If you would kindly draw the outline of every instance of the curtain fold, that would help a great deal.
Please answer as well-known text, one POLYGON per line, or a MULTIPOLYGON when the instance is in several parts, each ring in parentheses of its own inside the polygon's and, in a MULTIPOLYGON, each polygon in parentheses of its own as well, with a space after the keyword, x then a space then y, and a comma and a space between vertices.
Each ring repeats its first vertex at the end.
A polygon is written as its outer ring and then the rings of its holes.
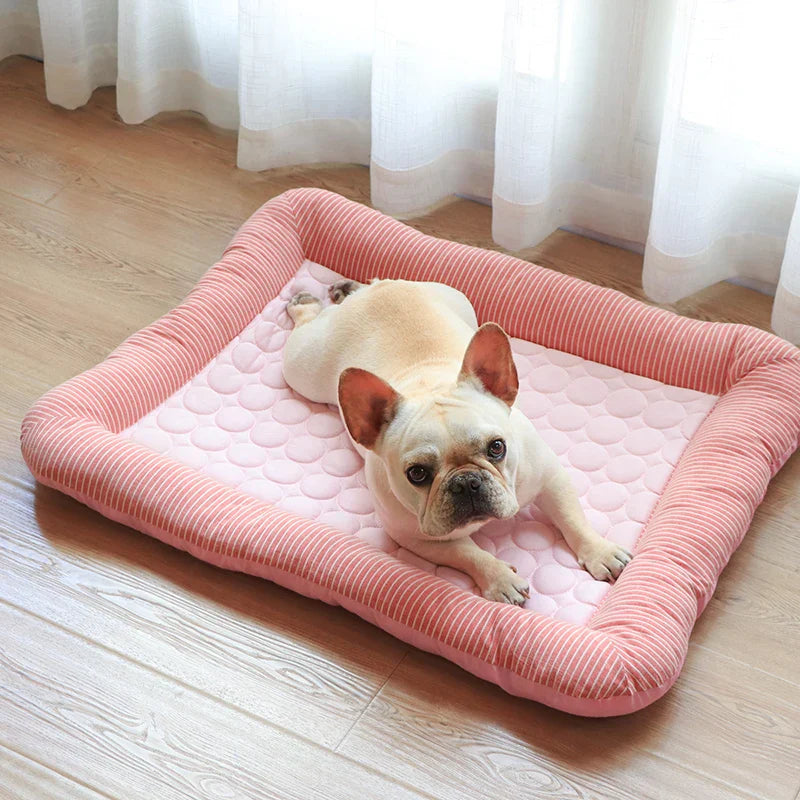
POLYGON ((334 3, 322 3, 317 0, 242 0, 239 4, 239 92, 240 108, 238 165, 246 169, 257 170, 301 163, 346 161, 365 164, 369 162, 371 129, 370 124, 370 88, 374 22, 374 2, 370 0, 340 0, 334 3))
POLYGON ((491 197, 497 94, 503 19, 502 6, 480 0, 412 0, 402 3, 378 0, 371 94, 372 108, 371 194, 374 205, 391 214, 409 214, 423 210, 455 193, 485 198, 491 197))
POLYGON ((40 22, 36 0, 0 0, 0 60, 12 55, 24 55, 41 59, 42 55, 42 43, 40 29, 40 22))
POLYGON ((186 109, 200 112, 216 125, 239 130, 238 166, 254 170, 301 163, 352 162, 370 165, 372 204, 398 217, 420 213, 455 193, 492 203, 494 240, 512 251, 535 244, 561 226, 644 250, 643 285, 652 300, 671 302, 726 278, 775 287, 774 330, 800 343, 800 223, 797 209, 800 180, 800 112, 794 100, 800 71, 800 51, 793 40, 800 25, 800 4, 775 0, 505 0, 504 4, 475 0, 339 0, 295 0, 0 0, 0 57, 18 53, 44 58, 48 99, 70 109, 84 104, 98 85, 116 84, 119 115, 125 122, 139 123, 162 111, 186 109))
MULTIPOLYGON (((775 3, 695 2, 681 1, 677 10, 659 150, 653 208, 645 252, 643 283, 648 296, 660 302, 672 302, 726 278, 755 279, 772 285, 796 281, 800 262, 786 244, 800 183, 800 119, 792 97, 796 94, 800 60, 794 41, 800 14, 794 4, 775 3)), ((775 316, 776 331, 788 335, 784 320, 775 316)))
POLYGON ((593 230, 613 239, 643 242, 647 232, 655 168, 658 121, 669 37, 662 35, 671 26, 672 3, 643 3, 636 0, 512 0, 506 3, 505 37, 499 99, 493 206, 493 238, 514 251, 539 241, 556 228, 566 226, 593 230))
POLYGON ((189 109, 202 113, 212 124, 233 129, 238 125, 238 8, 235 0, 119 0, 117 36, 118 57, 117 100, 119 114, 125 122, 140 123, 159 112, 189 109))
POLYGON ((42 37, 47 98, 51 102, 69 109, 75 109, 87 103, 96 87, 116 84, 118 55, 117 48, 117 3, 104 0, 60 0, 53 2, 42 0, 38 5, 42 37))

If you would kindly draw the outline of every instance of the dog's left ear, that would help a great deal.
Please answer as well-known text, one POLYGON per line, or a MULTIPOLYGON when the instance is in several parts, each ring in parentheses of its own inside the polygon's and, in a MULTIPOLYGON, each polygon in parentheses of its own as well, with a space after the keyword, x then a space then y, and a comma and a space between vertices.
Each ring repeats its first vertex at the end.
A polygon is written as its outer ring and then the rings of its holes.
POLYGON ((354 441, 369 449, 373 449, 382 432, 395 416, 401 397, 387 382, 369 371, 357 368, 347 368, 340 375, 338 386, 338 400, 347 428, 354 441))
POLYGON ((474 335, 466 351, 458 381, 477 381, 482 388, 505 402, 508 406, 512 406, 517 396, 519 385, 516 367, 513 360, 509 339, 503 329, 495 323, 490 322, 482 325, 474 335))

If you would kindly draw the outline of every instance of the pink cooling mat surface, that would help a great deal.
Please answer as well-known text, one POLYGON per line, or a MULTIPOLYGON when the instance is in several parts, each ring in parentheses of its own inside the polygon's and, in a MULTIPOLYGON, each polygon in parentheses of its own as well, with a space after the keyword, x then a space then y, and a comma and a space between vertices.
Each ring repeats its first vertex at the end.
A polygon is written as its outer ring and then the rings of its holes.
MULTIPOLYGON (((449 567, 438 567, 397 546, 381 528, 363 474, 361 459, 352 446, 336 408, 311 402, 289 390, 282 376, 282 351, 292 324, 284 310, 286 302, 301 289, 327 300, 327 287, 343 276, 308 260, 276 297, 198 375, 121 434, 278 507, 353 535, 405 561, 477 593, 471 578, 449 567)), ((715 395, 679 388, 518 339, 511 340, 521 383, 517 404, 568 469, 595 530, 634 551, 640 534, 684 448, 717 399, 715 395)), ((511 564, 530 581, 532 592, 524 607, 581 625, 586 622, 610 589, 610 584, 592 579, 538 509, 529 506, 513 520, 492 522, 472 537, 480 546, 511 564)))

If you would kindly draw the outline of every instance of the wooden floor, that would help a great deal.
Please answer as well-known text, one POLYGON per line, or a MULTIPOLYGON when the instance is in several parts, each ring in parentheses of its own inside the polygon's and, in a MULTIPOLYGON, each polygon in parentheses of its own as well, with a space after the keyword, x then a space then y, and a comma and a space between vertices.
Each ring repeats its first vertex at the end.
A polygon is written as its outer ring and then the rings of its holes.
MULTIPOLYGON (((125 126, 115 117, 113 89, 98 90, 88 106, 73 113, 47 105, 39 63, 15 57, 0 64, 0 406, 3 410, 0 466, 0 797, 159 800, 178 797, 367 800, 390 798, 583 798, 707 800, 738 798, 793 800, 800 795, 800 461, 796 456, 777 476, 694 633, 684 673, 666 697, 635 716, 606 720, 577 719, 507 695, 438 658, 415 651, 355 617, 256 579, 216 569, 102 517, 34 482, 19 455, 17 436, 23 411, 46 389, 97 363, 121 340, 175 305, 219 254, 242 221, 263 202, 289 187, 316 185, 368 202, 368 172, 360 167, 294 168, 256 174, 235 169, 235 135, 213 130, 194 114, 166 115, 141 126, 125 126)), ((640 256, 559 231, 524 257, 641 298, 640 256)), ((768 325, 770 299, 725 283, 679 304, 678 311, 696 317, 768 325)), ((410 223, 425 232, 490 248, 490 210, 459 200, 410 223)))

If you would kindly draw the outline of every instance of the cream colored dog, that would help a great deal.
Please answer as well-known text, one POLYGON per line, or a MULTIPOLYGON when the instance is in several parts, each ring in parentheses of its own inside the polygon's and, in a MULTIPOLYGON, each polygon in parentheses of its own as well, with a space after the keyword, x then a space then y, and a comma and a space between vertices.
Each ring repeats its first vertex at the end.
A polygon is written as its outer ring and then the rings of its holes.
POLYGON ((489 322, 478 328, 474 310, 464 294, 442 284, 379 279, 366 286, 346 280, 333 285, 329 292, 334 304, 323 309, 320 300, 304 292, 293 297, 286 309, 295 324, 284 351, 284 377, 294 390, 312 401, 339 405, 346 427, 365 461, 366 479, 385 530, 400 545, 435 564, 451 566, 470 575, 487 599, 521 605, 528 596, 528 583, 508 565, 477 546, 469 536, 490 519, 508 519, 534 500, 560 529, 579 562, 597 579, 615 579, 631 558, 629 551, 600 537, 589 525, 568 476, 549 447, 539 437, 532 424, 514 405, 519 383, 507 335, 498 325, 489 322))

